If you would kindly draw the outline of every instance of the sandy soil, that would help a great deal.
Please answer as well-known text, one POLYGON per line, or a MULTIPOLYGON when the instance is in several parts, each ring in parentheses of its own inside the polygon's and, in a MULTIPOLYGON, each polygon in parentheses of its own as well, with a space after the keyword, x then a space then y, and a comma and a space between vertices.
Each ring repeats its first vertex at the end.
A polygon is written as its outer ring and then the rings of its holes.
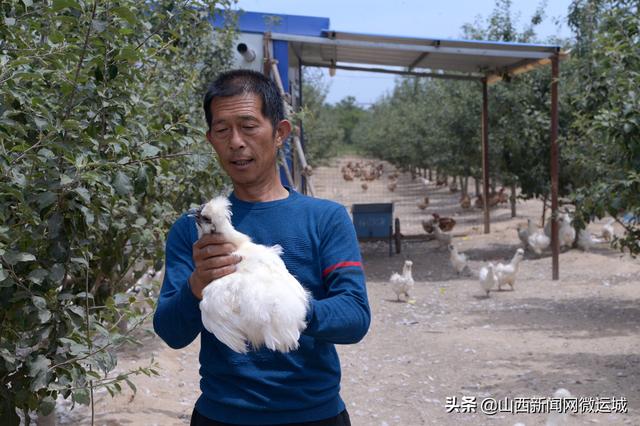
MULTIPOLYGON (((401 175, 395 192, 388 191, 386 176, 369 184, 367 191, 362 191, 360 181, 344 182, 338 172, 346 158, 314 172, 317 195, 345 203, 393 201, 405 235, 421 235, 421 219, 433 211, 456 219, 454 242, 470 259, 470 272, 459 277, 450 265, 448 253, 434 241, 404 241, 401 254, 389 256, 386 242, 362 243, 362 248, 373 320, 369 333, 361 343, 339 347, 343 369, 342 395, 347 404, 354 426, 383 425, 512 425, 518 421, 529 425, 545 425, 546 414, 480 413, 447 413, 447 397, 466 397, 503 399, 549 397, 562 386, 578 397, 627 398, 628 413, 581 413, 567 417, 565 424, 640 425, 640 260, 630 258, 601 243, 588 252, 572 249, 560 255, 560 281, 551 281, 551 254, 538 257, 528 252, 521 264, 514 291, 495 291, 485 298, 476 278, 478 270, 489 261, 508 262, 519 245, 515 227, 529 218, 538 223, 542 207, 538 201, 518 202, 518 216, 512 219, 508 207, 493 208, 491 234, 483 234, 481 210, 462 210, 458 204, 459 194, 451 194, 447 188, 425 187, 407 175, 401 175), (393 271, 400 271, 405 258, 414 261, 415 286, 410 303, 398 303, 387 280, 393 271), (418 209, 415 203, 428 193, 431 204, 425 212, 418 209)), ((156 336, 142 336, 143 347, 120 353, 118 368, 124 371, 137 365, 144 365, 152 355, 159 366, 160 377, 136 377, 137 395, 127 389, 113 399, 105 392, 96 393, 96 425, 187 425, 193 405, 198 395, 198 343, 178 352, 167 347, 156 336)), ((59 408, 58 419, 61 424, 90 424, 89 412, 83 406, 70 412, 59 408)), ((597 236, 604 220, 590 225, 589 230, 597 236)))

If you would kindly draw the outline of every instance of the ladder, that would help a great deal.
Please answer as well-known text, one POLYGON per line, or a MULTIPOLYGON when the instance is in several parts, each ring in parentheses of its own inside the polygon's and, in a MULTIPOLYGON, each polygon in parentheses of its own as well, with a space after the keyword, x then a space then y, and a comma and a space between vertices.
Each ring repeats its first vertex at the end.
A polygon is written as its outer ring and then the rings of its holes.
MULTIPOLYGON (((272 75, 282 97, 285 105, 285 114, 287 118, 292 118, 294 113, 291 97, 285 91, 277 65, 277 60, 271 58, 269 49, 270 33, 266 33, 264 37, 263 50, 264 48, 264 66, 263 73, 267 76, 272 75)), ((296 156, 297 161, 300 166, 299 174, 305 178, 300 181, 300 187, 296 189, 302 192, 303 181, 310 196, 315 197, 315 190, 312 179, 312 167, 307 163, 303 148, 299 137, 300 133, 300 125, 292 121, 292 127, 291 138, 296 156)), ((293 175, 290 169, 282 147, 279 151, 279 156, 280 162, 283 167, 288 180, 291 185, 295 186, 293 175)))

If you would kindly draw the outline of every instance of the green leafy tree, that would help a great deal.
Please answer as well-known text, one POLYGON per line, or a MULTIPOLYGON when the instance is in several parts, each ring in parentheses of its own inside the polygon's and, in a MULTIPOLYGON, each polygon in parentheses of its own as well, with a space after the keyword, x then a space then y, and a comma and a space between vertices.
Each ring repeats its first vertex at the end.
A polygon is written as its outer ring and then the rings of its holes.
POLYGON ((143 322, 144 314, 125 292, 147 267, 161 259, 166 230, 180 212, 201 201, 222 184, 222 178, 203 138, 200 101, 207 79, 227 66, 233 33, 229 28, 214 30, 208 20, 217 7, 228 8, 229 1, 115 1, 59 0, 40 2, 10 0, 0 3, 0 373, 0 419, 8 426, 20 422, 16 411, 22 411, 28 425, 33 409, 44 415, 51 412, 59 395, 82 404, 91 403, 94 386, 105 386, 110 393, 119 391, 123 381, 136 390, 130 375, 154 373, 152 368, 142 367, 114 377, 110 374, 116 363, 116 348, 133 338, 118 325, 124 322, 133 330, 143 322))
POLYGON ((615 243, 622 249, 628 249, 634 256, 640 252, 640 186, 640 96, 637 91, 640 86, 640 58, 637 53, 640 46, 640 32, 639 3, 635 1, 589 0, 575 0, 570 7, 569 22, 577 36, 575 53, 576 59, 575 78, 579 83, 575 84, 571 102, 575 107, 573 127, 568 143, 581 178, 581 185, 577 187, 573 197, 579 212, 578 219, 587 224, 593 217, 601 217, 608 214, 618 219, 627 232, 615 243))

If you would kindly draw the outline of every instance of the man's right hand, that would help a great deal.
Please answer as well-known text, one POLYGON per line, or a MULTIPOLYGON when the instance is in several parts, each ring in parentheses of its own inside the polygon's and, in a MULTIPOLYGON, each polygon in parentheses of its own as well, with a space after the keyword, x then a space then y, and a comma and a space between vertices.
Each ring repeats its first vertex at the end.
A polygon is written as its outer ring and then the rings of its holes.
POLYGON ((193 244, 193 257, 195 268, 189 279, 189 283, 192 291, 196 298, 202 299, 202 290, 213 281, 229 274, 236 270, 236 264, 240 262, 241 257, 230 254, 237 249, 234 245, 225 240, 222 234, 216 233, 212 234, 206 234, 193 244))

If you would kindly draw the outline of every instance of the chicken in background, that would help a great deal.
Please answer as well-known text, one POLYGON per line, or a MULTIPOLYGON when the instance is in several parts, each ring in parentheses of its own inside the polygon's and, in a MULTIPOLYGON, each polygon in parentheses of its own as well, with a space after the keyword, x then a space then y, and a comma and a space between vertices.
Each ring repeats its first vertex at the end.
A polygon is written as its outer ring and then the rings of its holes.
POLYGON ((493 263, 490 263, 486 266, 481 268, 479 272, 479 282, 482 289, 486 294, 486 297, 489 297, 490 292, 492 288, 496 286, 498 282, 497 276, 495 272, 495 267, 493 263))
POLYGON ((534 233, 535 229, 533 226, 531 219, 527 219, 527 223, 526 227, 522 224, 518 224, 517 230, 518 236, 523 245, 523 248, 526 250, 529 246, 528 241, 528 237, 534 233))
POLYGON ((513 291, 518 271, 519 265, 522 260, 524 255, 524 251, 522 248, 518 248, 511 261, 509 264, 498 263, 495 269, 498 281, 498 288, 500 291, 503 285, 508 284, 513 291))
POLYGON ((604 224, 601 233, 601 237, 605 240, 603 241, 609 242, 613 241, 616 237, 615 230, 613 226, 615 219, 611 219, 605 225, 604 224))
POLYGON ((426 233, 430 234, 434 232, 434 223, 435 219, 432 217, 428 217, 430 218, 424 219, 421 222, 423 229, 426 233))
POLYGON ((578 234, 577 246, 584 251, 587 252, 591 249, 596 242, 593 237, 591 233, 586 229, 581 229, 578 234))
MULTIPOLYGON (((558 230, 559 248, 568 247, 570 248, 573 244, 576 235, 575 230, 571 224, 572 220, 570 215, 565 212, 560 215, 559 226, 558 230)), ((550 218, 545 225, 544 229, 544 233, 547 237, 551 238, 551 223, 552 219, 550 218)))
POLYGON ((391 275, 390 280, 391 285, 392 283, 392 288, 396 295, 398 301, 401 301, 401 296, 403 296, 403 300, 408 303, 410 296, 409 292, 413 289, 414 283, 412 275, 412 268, 413 262, 410 260, 405 260, 403 267, 402 275, 395 272, 391 275))
POLYGON ((468 262, 467 257, 464 253, 459 253, 456 247, 452 243, 448 246, 450 254, 450 261, 453 267, 456 271, 458 276, 466 269, 468 269, 468 262))
POLYGON ((362 190, 366 192, 368 188, 368 184, 365 182, 366 183, 362 183, 361 186, 362 190))
POLYGON ((464 193, 461 197, 460 200, 460 204, 461 208, 466 209, 470 208, 471 206, 471 200, 468 194, 464 193))
POLYGON ((423 200, 417 204, 417 205, 420 210, 424 210, 428 207, 429 203, 429 197, 425 196, 423 200))
POLYGON ((432 213, 432 215, 435 221, 439 226, 442 231, 448 232, 452 230, 456 224, 456 220, 450 217, 442 217, 437 213, 432 213))
POLYGON ((451 234, 443 232, 440 227, 438 223, 436 222, 433 227, 433 231, 436 239, 438 240, 440 249, 441 248, 443 247, 447 247, 451 244, 452 238, 451 234))
MULTIPOLYGON (((533 232, 530 230, 530 234, 527 241, 529 246, 538 256, 542 254, 542 252, 548 248, 551 242, 550 238, 546 235, 542 229, 538 229, 533 232)), ((531 228, 535 229, 532 224, 531 228)))
POLYGON ((196 215, 196 220, 199 238, 204 234, 215 232, 221 234, 236 247, 235 255, 240 256, 242 260, 237 264, 236 271, 217 280, 204 288, 200 305, 203 326, 223 343, 236 352, 245 353, 250 349, 257 349, 264 346, 274 351, 287 352, 298 349, 300 334, 306 327, 305 320, 309 304, 310 294, 289 272, 281 258, 282 248, 278 245, 270 247, 253 243, 250 237, 235 230, 231 223, 230 203, 226 197, 216 197, 206 204, 196 215))

